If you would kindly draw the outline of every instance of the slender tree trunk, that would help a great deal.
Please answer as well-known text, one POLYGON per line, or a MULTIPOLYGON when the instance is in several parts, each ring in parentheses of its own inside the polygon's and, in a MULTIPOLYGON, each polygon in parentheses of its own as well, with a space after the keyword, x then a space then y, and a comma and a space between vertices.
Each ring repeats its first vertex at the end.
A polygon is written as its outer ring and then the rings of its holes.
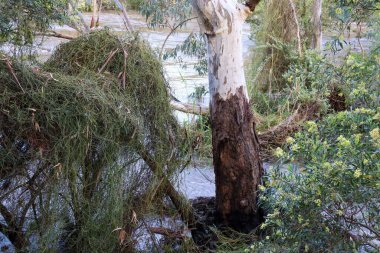
POLYGON ((193 0, 194 9, 198 12, 198 21, 208 40, 208 56, 210 104, 213 152, 213 161, 216 178, 216 206, 217 216, 223 224, 240 231, 248 232, 258 225, 260 221, 257 204, 257 190, 260 183, 263 171, 259 155, 259 145, 248 97, 244 73, 242 43, 242 29, 244 21, 259 1, 252 1, 244 5, 238 3, 232 0, 193 0))
POLYGON ((90 28, 94 28, 96 24, 97 18, 98 9, 98 5, 97 0, 93 0, 92 5, 93 3, 92 10, 93 12, 91 20, 90 28))
POLYGON ((318 50, 322 50, 322 23, 321 19, 322 11, 322 0, 314 0, 313 6, 312 7, 311 28, 312 28, 310 42, 311 40, 310 48, 318 50))

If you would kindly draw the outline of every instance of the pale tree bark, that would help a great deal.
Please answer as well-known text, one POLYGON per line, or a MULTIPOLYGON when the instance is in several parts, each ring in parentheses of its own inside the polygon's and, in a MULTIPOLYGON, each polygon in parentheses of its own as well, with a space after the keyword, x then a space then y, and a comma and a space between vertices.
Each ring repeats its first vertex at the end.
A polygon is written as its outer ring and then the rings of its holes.
POLYGON ((296 8, 294 2, 291 0, 289 0, 289 3, 292 14, 294 21, 296 31, 297 39, 297 45, 298 53, 301 57, 302 55, 301 36, 300 33, 300 26, 298 20, 296 8))
POLYGON ((92 3, 93 5, 92 10, 93 12, 91 20, 90 28, 94 28, 96 26, 96 22, 98 13, 98 4, 97 0, 93 0, 92 3))
POLYGON ((322 11, 322 0, 314 0, 312 8, 311 27, 311 34, 310 43, 311 41, 310 47, 317 50, 321 51, 322 49, 322 23, 321 19, 322 11))
POLYGON ((114 0, 114 2, 116 5, 122 12, 124 19, 125 25, 128 31, 134 31, 134 29, 130 21, 130 19, 124 6, 119 0, 114 0))
POLYGON ((198 15, 198 22, 202 30, 206 34, 208 43, 208 68, 210 100, 210 110, 212 131, 213 161, 216 179, 216 208, 217 216, 222 223, 239 231, 248 232, 258 225, 260 221, 257 203, 257 191, 263 172, 262 165, 259 155, 259 144, 255 129, 255 125, 248 97, 244 72, 242 42, 242 30, 243 24, 248 15, 252 12, 259 1, 250 1, 244 5, 232 0, 193 0, 192 4, 198 15))

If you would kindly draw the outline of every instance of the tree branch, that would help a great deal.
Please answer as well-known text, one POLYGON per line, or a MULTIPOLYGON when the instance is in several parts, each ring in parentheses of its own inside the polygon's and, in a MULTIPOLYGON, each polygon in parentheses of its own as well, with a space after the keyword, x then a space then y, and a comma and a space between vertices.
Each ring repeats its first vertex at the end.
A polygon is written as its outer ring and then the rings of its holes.
POLYGON ((0 213, 3 217, 9 228, 10 227, 14 227, 16 225, 16 221, 15 221, 14 217, 10 211, 9 212, 6 206, 4 206, 1 202, 0 205, 0 213))
POLYGON ((7 226, 1 223, 0 224, 0 232, 5 235, 7 236, 7 233, 9 229, 7 226))
POLYGON ((208 115, 209 113, 209 108, 198 104, 185 103, 179 102, 172 100, 170 103, 171 107, 176 110, 183 112, 188 113, 199 115, 208 115))
POLYGON ((75 36, 67 35, 53 31, 49 31, 45 33, 37 33, 36 35, 40 36, 44 36, 60 38, 70 40, 77 38, 75 36))
POLYGON ((118 0, 114 0, 114 2, 116 5, 122 12, 124 19, 125 25, 128 31, 132 32, 133 30, 134 32, 134 29, 130 21, 129 17, 125 8, 123 4, 118 0))
POLYGON ((183 20, 173 28, 172 28, 170 32, 165 39, 162 45, 159 55, 159 58, 161 61, 162 57, 163 51, 167 41, 169 38, 176 30, 187 22, 194 19, 198 18, 199 17, 193 17, 183 20))
MULTIPOLYGON (((163 185, 166 195, 170 198, 177 210, 180 214, 184 222, 188 224, 192 228, 197 227, 198 222, 195 214, 191 204, 187 201, 185 197, 180 194, 174 187, 168 178, 164 176, 160 176, 163 181, 163 185)), ((138 153, 145 162, 156 176, 164 174, 160 166, 149 153, 144 147, 145 146, 140 145, 138 153)))

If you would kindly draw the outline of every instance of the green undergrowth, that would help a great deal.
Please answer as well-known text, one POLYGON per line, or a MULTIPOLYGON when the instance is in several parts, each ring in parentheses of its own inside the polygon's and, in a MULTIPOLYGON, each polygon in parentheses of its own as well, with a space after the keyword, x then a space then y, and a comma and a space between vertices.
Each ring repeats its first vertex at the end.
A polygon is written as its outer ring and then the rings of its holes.
MULTIPOLYGON (((317 80, 325 81, 341 87, 337 97, 345 97, 346 108, 338 112, 331 111, 321 119, 306 122, 301 131, 288 138, 282 149, 277 147, 275 154, 279 160, 269 171, 266 176, 264 185, 260 187, 262 194, 259 202, 268 212, 265 223, 260 227, 263 238, 244 251, 249 252, 378 252, 379 248, 378 244, 380 228, 379 212, 380 170, 380 85, 379 81, 380 71, 379 51, 376 42, 371 51, 364 54, 351 52, 340 66, 330 65, 330 69, 319 73, 317 80)), ((293 73, 302 73, 302 69, 292 73, 291 69, 285 76, 291 80, 295 80, 300 76, 293 73)), ((307 71, 308 75, 314 74, 312 71, 307 71)))

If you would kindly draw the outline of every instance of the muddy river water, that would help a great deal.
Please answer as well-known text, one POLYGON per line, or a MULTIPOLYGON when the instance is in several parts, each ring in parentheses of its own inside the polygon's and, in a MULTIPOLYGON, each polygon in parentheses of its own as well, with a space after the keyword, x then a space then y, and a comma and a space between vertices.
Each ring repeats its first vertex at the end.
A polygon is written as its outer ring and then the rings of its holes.
MULTIPOLYGON (((183 62, 186 63, 187 68, 182 68, 180 64, 175 60, 171 59, 164 61, 164 68, 167 79, 170 85, 172 94, 178 99, 183 102, 191 102, 189 96, 195 89, 195 87, 206 86, 208 81, 206 76, 200 76, 193 67, 197 60, 190 57, 183 56, 183 62)), ((160 50, 170 30, 166 29, 148 29, 144 18, 138 12, 128 12, 133 26, 151 46, 154 49, 160 50)), ((196 20, 191 20, 183 28, 179 29, 173 34, 169 38, 165 44, 164 50, 169 50, 174 48, 185 40, 191 32, 195 32, 199 30, 198 25, 196 20)), ((108 27, 112 30, 121 33, 125 32, 125 26, 122 16, 115 12, 102 12, 100 18, 100 27, 108 27)), ((67 40, 53 37, 44 38, 42 43, 39 47, 38 52, 41 60, 45 60, 54 50, 57 45, 67 40)), ((254 43, 249 37, 250 31, 250 27, 248 23, 244 27, 244 37, 243 41, 244 47, 244 54, 247 55, 254 43)), ((54 26, 53 29, 60 33, 70 35, 76 35, 76 31, 68 26, 54 26)), ((84 18, 89 24, 91 17, 91 13, 84 13, 84 18)), ((202 103, 208 104, 207 94, 202 103)))

